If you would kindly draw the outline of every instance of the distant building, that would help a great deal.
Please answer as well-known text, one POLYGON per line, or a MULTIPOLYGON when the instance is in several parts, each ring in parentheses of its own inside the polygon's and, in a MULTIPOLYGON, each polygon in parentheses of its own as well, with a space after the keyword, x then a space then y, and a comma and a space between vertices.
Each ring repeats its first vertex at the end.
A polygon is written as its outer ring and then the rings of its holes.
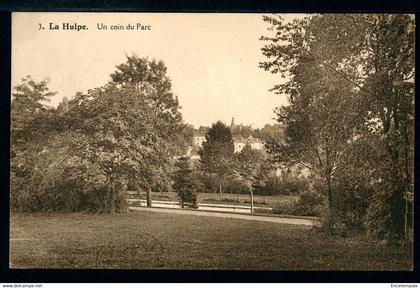
POLYGON ((264 144, 261 140, 250 135, 250 136, 246 138, 242 137, 234 137, 234 151, 235 153, 239 153, 247 144, 250 145, 251 148, 257 150, 261 150, 264 148, 264 144))
MULTIPOLYGON (((264 148, 264 144, 261 140, 250 135, 250 136, 246 138, 242 137, 235 137, 233 138, 234 142, 234 152, 236 153, 240 152, 248 143, 250 145, 252 149, 258 150, 262 150, 264 148)), ((201 148, 203 144, 204 141, 206 141, 205 136, 200 134, 196 134, 195 136, 194 134, 194 146, 201 148)))
POLYGON ((194 145, 198 147, 202 147, 203 142, 206 140, 205 137, 205 135, 201 134, 198 134, 194 135, 194 145))

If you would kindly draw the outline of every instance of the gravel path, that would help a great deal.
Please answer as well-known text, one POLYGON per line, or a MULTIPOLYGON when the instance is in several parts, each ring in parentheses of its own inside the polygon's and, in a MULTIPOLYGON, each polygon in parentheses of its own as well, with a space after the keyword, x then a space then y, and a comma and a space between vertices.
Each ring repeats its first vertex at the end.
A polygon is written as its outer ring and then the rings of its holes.
POLYGON ((231 213, 215 212, 203 211, 190 210, 176 209, 164 208, 142 207, 130 207, 130 210, 141 211, 157 212, 164 213, 183 214, 190 215, 205 216, 226 218, 259 221, 270 222, 282 224, 300 225, 313 227, 315 220, 311 219, 298 218, 278 217, 272 216, 250 215, 239 214, 231 213))

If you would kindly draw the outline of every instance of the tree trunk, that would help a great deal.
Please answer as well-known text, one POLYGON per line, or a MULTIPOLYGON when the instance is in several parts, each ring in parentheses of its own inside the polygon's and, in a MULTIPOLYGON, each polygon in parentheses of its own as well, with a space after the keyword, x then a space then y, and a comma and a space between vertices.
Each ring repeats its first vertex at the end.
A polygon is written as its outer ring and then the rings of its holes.
POLYGON ((325 162, 325 169, 326 187, 327 191, 329 216, 330 220, 334 220, 331 217, 335 214, 334 207, 332 191, 331 186, 332 167, 330 159, 330 148, 328 139, 326 136, 325 141, 325 157, 326 155, 325 162))
POLYGON ((327 191, 328 203, 328 215, 327 224, 328 228, 332 228, 335 223, 336 219, 335 220, 336 216, 335 205, 333 197, 331 183, 332 171, 332 167, 330 159, 330 148, 328 139, 326 137, 325 142, 326 154, 325 169, 326 187, 327 191))
POLYGON ((222 182, 220 178, 219 180, 219 193, 220 201, 222 198, 222 182))
POLYGON ((183 209, 185 205, 186 194, 185 196, 185 191, 184 189, 182 194, 181 205, 183 209))
POLYGON ((405 185, 405 207, 404 228, 404 237, 406 241, 408 239, 409 215, 409 202, 408 197, 409 197, 408 193, 411 192, 410 178, 408 153, 409 147, 409 142, 408 121, 408 117, 406 109, 404 109, 405 115, 403 125, 404 125, 403 130, 404 128, 404 163, 405 185))
POLYGON ((110 190, 109 205, 109 212, 112 213, 114 212, 115 208, 115 185, 112 181, 111 184, 110 190))
POLYGON ((254 213, 254 203, 253 190, 254 189, 250 188, 251 203, 251 213, 254 213))
POLYGON ((331 185, 331 175, 327 173, 326 178, 326 187, 327 191, 328 207, 328 211, 325 224, 328 232, 333 234, 333 228, 335 224, 336 220, 336 210, 333 197, 331 185))
POLYGON ((149 190, 148 188, 146 196, 147 198, 147 207, 152 207, 152 203, 151 194, 152 190, 151 192, 151 187, 149 187, 149 190))
POLYGON ((326 181, 328 201, 328 209, 332 212, 334 208, 333 202, 333 198, 331 186, 331 178, 329 174, 327 175, 326 176, 326 181))

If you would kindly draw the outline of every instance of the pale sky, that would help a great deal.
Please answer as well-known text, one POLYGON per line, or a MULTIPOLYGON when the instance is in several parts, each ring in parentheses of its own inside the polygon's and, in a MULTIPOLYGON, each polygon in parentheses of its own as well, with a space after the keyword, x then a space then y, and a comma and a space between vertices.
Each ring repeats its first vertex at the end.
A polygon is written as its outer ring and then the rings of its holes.
MULTIPOLYGON (((77 92, 101 86, 108 82, 115 66, 126 61, 125 54, 141 56, 163 60, 168 69, 168 76, 172 79, 173 91, 179 98, 184 121, 195 126, 208 125, 219 120, 229 123, 234 116, 235 122, 261 127, 267 123, 274 123, 273 108, 286 103, 286 97, 267 91, 282 80, 279 75, 275 75, 258 68, 258 63, 265 60, 260 50, 264 43, 258 37, 269 34, 268 25, 262 21, 262 14, 194 14, 176 13, 170 14, 148 13, 141 14, 127 13, 13 13, 12 20, 12 87, 18 84, 23 76, 30 75, 37 80, 50 79, 50 90, 59 92, 51 101, 51 105, 56 105, 65 96, 70 98, 77 92), (151 25, 151 30, 110 30, 111 25, 121 25, 125 27, 129 24, 138 25, 151 25), (76 31, 62 30, 62 25, 67 22, 71 24, 75 23, 89 27, 86 31, 76 31), (49 23, 60 25, 60 30, 49 30, 49 23), (102 23, 108 26, 108 30, 98 30, 97 23, 102 23), (38 31, 40 22, 45 29, 38 31)), ((297 15, 289 14, 286 18, 291 18, 297 15)))

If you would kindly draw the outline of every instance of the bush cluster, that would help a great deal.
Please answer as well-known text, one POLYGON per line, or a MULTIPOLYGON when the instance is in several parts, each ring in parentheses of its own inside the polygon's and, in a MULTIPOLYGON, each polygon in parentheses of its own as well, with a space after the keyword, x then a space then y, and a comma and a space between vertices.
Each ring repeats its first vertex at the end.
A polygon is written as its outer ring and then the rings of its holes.
POLYGON ((117 211, 123 211, 126 207, 126 201, 123 193, 116 193, 123 189, 123 183, 116 183, 113 187, 107 185, 106 178, 95 166, 84 163, 75 164, 80 160, 70 159, 68 160, 42 163, 41 161, 37 164, 44 164, 49 166, 38 166, 34 168, 29 172, 25 182, 13 172, 11 176, 11 184, 10 203, 12 211, 32 212, 37 211, 58 211, 67 212, 90 211, 102 212, 117 211), (109 203, 113 203, 113 207, 109 207, 109 203), (108 197, 113 197, 112 202, 108 197), (116 189, 111 192, 110 189, 116 189))
POLYGON ((322 216, 322 212, 324 205, 325 200, 323 196, 315 192, 309 191, 304 191, 300 193, 298 199, 295 201, 285 202, 277 205, 272 209, 272 213, 285 215, 308 216, 313 216, 318 217, 322 216))
POLYGON ((288 177, 284 179, 273 177, 268 178, 266 182, 262 185, 256 187, 255 193, 262 195, 299 195, 302 191, 306 191, 309 187, 308 182, 306 179, 295 176, 293 177, 288 177))

